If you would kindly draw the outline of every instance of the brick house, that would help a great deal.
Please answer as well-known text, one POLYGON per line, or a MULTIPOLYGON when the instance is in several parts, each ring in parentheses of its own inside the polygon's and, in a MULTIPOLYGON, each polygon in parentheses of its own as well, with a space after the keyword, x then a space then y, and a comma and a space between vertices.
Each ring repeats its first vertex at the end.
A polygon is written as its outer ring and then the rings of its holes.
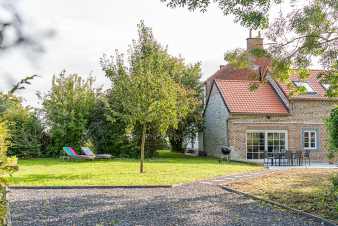
MULTIPOLYGON (((267 72, 268 59, 257 59, 253 62, 258 66, 252 69, 234 69, 229 65, 221 66, 217 72, 205 81, 205 92, 204 129, 201 137, 200 148, 206 151, 208 155, 221 156, 221 146, 229 146, 233 150, 231 154, 232 159, 251 160, 264 159, 264 151, 273 152, 278 152, 283 149, 291 151, 311 149, 311 159, 318 160, 326 160, 327 138, 324 119, 329 115, 330 111, 338 102, 338 98, 329 98, 325 96, 327 86, 316 79, 321 70, 312 70, 307 81, 300 82, 296 74, 290 78, 295 86, 303 86, 308 93, 296 96, 290 96, 287 86, 273 80, 268 72, 264 83, 258 81, 258 75, 263 71, 267 72), (251 92, 250 87, 255 83, 260 83, 257 90, 251 92)), ((263 48, 263 38, 247 38, 247 48, 263 48)))

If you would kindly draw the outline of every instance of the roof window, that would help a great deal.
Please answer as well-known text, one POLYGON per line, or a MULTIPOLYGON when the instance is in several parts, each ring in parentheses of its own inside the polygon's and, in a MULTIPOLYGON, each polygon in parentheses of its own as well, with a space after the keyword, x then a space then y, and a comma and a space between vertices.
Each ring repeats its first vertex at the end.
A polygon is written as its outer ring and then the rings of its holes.
POLYGON ((326 83, 321 83, 321 84, 326 91, 330 89, 330 84, 326 83))
POLYGON ((299 81, 293 81, 294 85, 298 88, 304 88, 306 92, 306 93, 311 94, 317 93, 312 89, 312 88, 307 82, 299 81))

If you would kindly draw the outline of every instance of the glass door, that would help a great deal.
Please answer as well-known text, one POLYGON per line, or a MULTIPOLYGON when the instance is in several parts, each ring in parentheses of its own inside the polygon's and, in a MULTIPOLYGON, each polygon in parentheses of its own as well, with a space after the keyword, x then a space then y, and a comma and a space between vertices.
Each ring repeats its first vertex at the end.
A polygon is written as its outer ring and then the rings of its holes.
POLYGON ((265 133, 263 132, 248 132, 247 135, 247 159, 262 159, 264 158, 265 142, 265 133))
POLYGON ((247 159, 264 159, 264 154, 265 150, 270 153, 273 153, 280 152, 287 149, 287 132, 285 131, 248 131, 247 134, 247 159))
POLYGON ((286 136, 285 132, 267 132, 267 151, 270 153, 275 153, 279 152, 287 150, 286 149, 286 136))

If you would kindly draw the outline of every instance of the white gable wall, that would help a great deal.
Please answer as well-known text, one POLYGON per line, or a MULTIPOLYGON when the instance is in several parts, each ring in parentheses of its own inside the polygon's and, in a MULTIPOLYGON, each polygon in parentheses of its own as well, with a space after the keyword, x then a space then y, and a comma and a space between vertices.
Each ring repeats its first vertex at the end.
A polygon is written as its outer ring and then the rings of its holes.
POLYGON ((221 151, 222 146, 228 145, 227 122, 229 117, 229 113, 224 103, 220 93, 215 83, 211 91, 208 103, 207 103, 204 114, 204 124, 203 139, 204 151, 206 151, 208 155, 219 157, 222 156, 221 151))

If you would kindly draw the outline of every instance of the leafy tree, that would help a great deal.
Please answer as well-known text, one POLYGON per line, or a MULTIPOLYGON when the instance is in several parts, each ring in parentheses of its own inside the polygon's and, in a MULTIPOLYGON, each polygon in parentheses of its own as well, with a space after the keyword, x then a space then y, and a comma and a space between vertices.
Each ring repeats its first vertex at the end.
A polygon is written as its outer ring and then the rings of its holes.
MULTIPOLYGON (((226 53, 226 60, 233 62, 236 57, 238 61, 244 58, 249 60, 252 56, 257 57, 267 56, 272 58, 271 72, 275 79, 286 82, 292 73, 291 68, 299 69, 301 75, 301 79, 305 79, 309 73, 308 68, 311 64, 311 60, 318 59, 322 66, 326 71, 321 74, 321 79, 326 83, 331 85, 327 93, 328 96, 338 96, 338 49, 337 45, 338 39, 338 6, 336 0, 312 0, 300 7, 293 7, 292 11, 288 13, 281 10, 279 17, 269 23, 269 12, 272 7, 281 4, 288 4, 293 5, 294 1, 289 2, 281 0, 249 0, 245 1, 229 0, 213 0, 226 15, 234 14, 236 22, 240 22, 244 26, 253 29, 268 29, 266 35, 268 39, 272 41, 266 51, 259 51, 255 50, 251 51, 237 50, 226 53)), ((167 3, 171 7, 187 7, 191 10, 199 9, 205 11, 212 2, 209 0, 160 0, 167 3)))
POLYGON ((330 116, 326 121, 326 125, 328 133, 329 143, 329 149, 328 156, 329 158, 333 158, 337 153, 338 149, 338 107, 335 107, 331 112, 330 116))
POLYGON ((187 114, 188 110, 188 106, 179 104, 181 96, 185 96, 185 90, 171 78, 167 69, 167 64, 170 60, 168 57, 167 51, 154 40, 151 29, 146 27, 142 21, 138 26, 139 39, 133 42, 129 49, 129 65, 125 65, 123 55, 117 52, 114 61, 107 64, 103 63, 103 67, 107 77, 111 79, 112 83, 112 95, 121 101, 117 104, 121 107, 122 111, 112 113, 117 115, 128 123, 130 133, 136 128, 140 128, 141 132, 140 151, 140 172, 143 173, 144 151, 147 133, 150 126, 157 127, 163 135, 170 126, 177 127, 179 119, 187 114))
POLYGON ((188 106, 189 111, 185 117, 181 117, 178 124, 177 128, 170 127, 167 134, 168 135, 171 146, 174 151, 183 151, 183 146, 184 140, 188 137, 195 137, 196 133, 200 131, 202 124, 202 107, 203 94, 202 85, 200 81, 201 71, 200 64, 188 65, 184 65, 184 59, 179 58, 171 57, 171 64, 168 64, 170 75, 172 79, 185 89, 186 92, 184 96, 181 97, 179 104, 188 106))
POLYGON ((261 28, 266 27, 268 23, 268 19, 266 16, 268 13, 272 3, 279 3, 283 0, 247 0, 243 1, 233 0, 180 0, 160 0, 163 2, 167 3, 168 6, 173 8, 180 7, 186 7, 190 10, 193 11, 198 9, 203 12, 206 12, 210 4, 215 3, 225 15, 235 15, 235 21, 246 27, 261 28))
POLYGON ((110 108, 118 107, 113 103, 117 103, 113 99, 109 92, 104 95, 101 95, 97 100, 91 115, 90 120, 88 131, 88 135, 94 143, 95 149, 97 153, 109 153, 114 156, 125 157, 137 157, 137 150, 135 142, 129 139, 126 133, 126 129, 127 125, 121 118, 112 116, 110 108))
POLYGON ((5 121, 8 129, 9 137, 9 141, 8 154, 23 158, 36 157, 40 156, 41 136, 43 128, 37 116, 35 111, 27 107, 22 106, 20 99, 12 94, 8 94, 0 93, 0 117, 1 121, 5 121))
POLYGON ((32 80, 37 77, 39 76, 37 75, 33 75, 31 76, 27 76, 22 79, 18 82, 10 89, 9 94, 13 95, 16 91, 21 90, 22 90, 26 89, 26 85, 31 85, 31 80, 32 80))
POLYGON ((0 191, 0 224, 3 225, 7 225, 6 218, 7 205, 6 196, 6 191, 5 187, 6 183, 6 177, 7 177, 17 170, 17 161, 15 157, 7 157, 8 139, 8 132, 6 128, 6 124, 4 122, 0 122, 0 159, 1 163, 0 168, 0 186, 1 184, 0 191))
POLYGON ((9 143, 8 136, 9 136, 7 128, 5 122, 0 122, 0 159, 1 163, 0 168, 0 183, 1 185, 5 184, 6 180, 5 181, 5 176, 7 176, 13 172, 17 169, 16 162, 17 162, 16 157, 7 157, 7 152, 9 143))
POLYGON ((58 75, 53 77, 53 78, 51 91, 46 95, 43 101, 43 111, 45 112, 47 128, 49 129, 51 136, 52 143, 48 154, 56 156, 59 154, 63 146, 72 146, 78 148, 84 142, 87 137, 87 133, 91 114, 94 108, 98 91, 93 88, 94 79, 90 77, 89 79, 85 80, 76 74, 66 75, 65 70, 58 75))

